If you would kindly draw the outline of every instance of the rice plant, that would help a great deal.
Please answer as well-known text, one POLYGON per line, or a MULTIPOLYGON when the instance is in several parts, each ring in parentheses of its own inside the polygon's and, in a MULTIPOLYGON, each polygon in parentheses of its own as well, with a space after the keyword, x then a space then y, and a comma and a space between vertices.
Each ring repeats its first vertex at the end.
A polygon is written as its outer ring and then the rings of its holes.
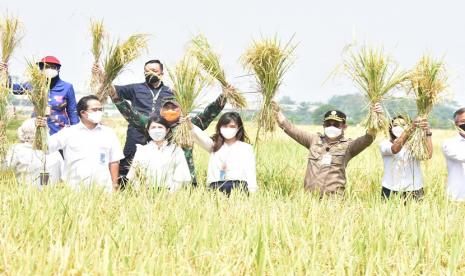
MULTIPOLYGON (((284 75, 289 69, 293 62, 292 56, 296 46, 292 43, 292 39, 284 44, 279 41, 277 37, 271 38, 262 38, 261 40, 253 41, 252 45, 245 52, 242 57, 242 62, 245 68, 255 73, 256 82, 259 90, 262 96, 261 106, 256 118, 258 126, 257 131, 257 138, 261 130, 268 132, 273 132, 276 127, 276 123, 272 106, 272 101, 283 81, 284 75)), ((254 144, 258 145, 258 138, 254 144)))
POLYGON ((212 77, 218 81, 221 85, 226 94, 226 98, 231 105, 235 108, 241 109, 246 107, 247 103, 245 97, 236 89, 227 89, 230 85, 227 80, 223 69, 220 63, 220 58, 218 54, 214 52, 208 41, 204 35, 198 35, 191 40, 190 52, 197 60, 205 71, 212 77))
MULTIPOLYGON (((424 119, 428 118, 434 106, 440 98, 441 94, 446 90, 448 78, 444 63, 442 60, 436 60, 429 56, 424 55, 417 64, 410 75, 408 85, 410 93, 413 93, 416 99, 417 111, 418 112, 417 117, 424 119)), ((418 128, 416 128, 405 145, 410 149, 411 156, 419 160, 427 160, 429 157, 428 149, 426 143, 427 136, 425 130, 418 128)))
MULTIPOLYGON (((347 56, 343 62, 343 66, 347 75, 353 80, 355 84, 365 95, 367 103, 370 107, 376 103, 382 103, 388 93, 394 89, 400 87, 407 79, 409 73, 400 71, 397 66, 390 57, 385 54, 383 48, 375 48, 364 46, 357 50, 352 48, 347 52, 347 56)), ((387 132, 389 121, 386 115, 376 113, 370 109, 364 121, 363 125, 370 131, 380 131, 387 132)))
MULTIPOLYGON (((93 55, 94 59, 94 64, 99 64, 101 57, 103 49, 103 42, 105 35, 105 29, 102 21, 92 21, 90 30, 92 37, 92 44, 91 51, 93 55)), ((102 81, 101 76, 93 72, 92 71, 92 75, 90 84, 91 90, 94 94, 97 93, 99 85, 102 81)))
POLYGON ((144 34, 133 34, 128 39, 123 42, 117 42, 110 45, 106 51, 106 55, 103 61, 103 71, 102 82, 97 94, 101 102, 106 102, 110 87, 113 81, 126 67, 129 63, 133 61, 141 55, 143 51, 147 49, 148 36, 144 34))
MULTIPOLYGON (((182 116, 186 117, 192 112, 196 105, 198 99, 201 94, 203 89, 210 83, 210 79, 203 74, 200 63, 190 55, 185 55, 177 64, 174 69, 170 69, 168 70, 170 78, 173 84, 173 92, 181 110, 182 116)), ((191 131, 192 127, 189 120, 184 120, 179 125, 173 137, 176 143, 184 147, 191 147, 193 143, 191 131)))

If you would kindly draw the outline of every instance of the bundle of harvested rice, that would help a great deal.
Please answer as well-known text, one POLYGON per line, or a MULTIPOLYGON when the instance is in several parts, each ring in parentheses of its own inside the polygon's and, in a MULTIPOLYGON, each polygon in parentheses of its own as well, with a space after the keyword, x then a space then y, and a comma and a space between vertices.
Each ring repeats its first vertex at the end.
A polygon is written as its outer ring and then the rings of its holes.
MULTIPOLYGON (((94 58, 94 64, 99 64, 103 49, 103 42, 105 35, 105 31, 103 21, 92 21, 91 24, 92 46, 91 51, 94 58)), ((102 81, 100 75, 92 71, 92 75, 90 85, 91 90, 94 94, 97 93, 99 85, 102 81)))
POLYGON ((254 72, 259 90, 262 96, 262 101, 260 110, 256 118, 258 124, 257 133, 257 143, 260 129, 264 129, 267 133, 275 130, 276 124, 272 107, 272 101, 282 83, 284 75, 292 64, 292 55, 296 46, 292 44, 292 39, 284 45, 280 43, 276 37, 272 38, 266 38, 259 41, 254 41, 252 45, 248 48, 242 58, 244 67, 254 72))
MULTIPOLYGON (((445 91, 447 87, 447 81, 448 79, 443 61, 437 60, 425 55, 420 60, 412 71, 409 77, 409 92, 414 94, 416 99, 417 111, 417 117, 423 119, 427 119, 433 108, 440 98, 441 93, 445 91)), ((426 131, 420 128, 416 128, 406 144, 412 157, 418 160, 426 160, 429 158, 429 154, 426 139, 427 141, 426 131)))
POLYGON ((141 55, 142 51, 147 49, 148 36, 144 34, 135 34, 130 36, 127 40, 122 43, 117 42, 112 45, 110 45, 103 62, 103 74, 100 87, 96 94, 102 103, 106 101, 112 82, 124 69, 129 63, 133 61, 141 55))
POLYGON ((213 51, 205 36, 201 35, 198 35, 191 40, 190 52, 198 61, 204 70, 212 77, 218 80, 226 94, 226 98, 231 105, 235 108, 241 109, 246 107, 247 103, 245 98, 238 90, 234 89, 226 89, 230 86, 226 79, 225 73, 221 66, 219 59, 219 55, 213 51))
MULTIPOLYGON (((168 70, 173 86, 173 92, 181 110, 182 116, 185 117, 189 115, 196 106, 196 103, 202 91, 209 83, 209 78, 202 74, 201 66, 197 60, 192 58, 193 57, 186 54, 173 70, 168 70)), ((192 147, 193 141, 191 133, 192 127, 189 120, 182 120, 176 130, 173 137, 177 144, 183 147, 192 147)))
MULTIPOLYGON (((355 83, 364 94, 367 102, 371 106, 376 103, 381 103, 389 92, 403 84, 409 75, 405 72, 399 71, 396 64, 389 57, 385 55, 383 49, 370 48, 365 46, 361 48, 358 52, 350 51, 348 56, 344 61, 343 65, 346 73, 355 83)), ((389 122, 385 115, 377 113, 370 109, 363 123, 368 130, 375 131, 382 131, 386 132, 389 126, 389 122)))

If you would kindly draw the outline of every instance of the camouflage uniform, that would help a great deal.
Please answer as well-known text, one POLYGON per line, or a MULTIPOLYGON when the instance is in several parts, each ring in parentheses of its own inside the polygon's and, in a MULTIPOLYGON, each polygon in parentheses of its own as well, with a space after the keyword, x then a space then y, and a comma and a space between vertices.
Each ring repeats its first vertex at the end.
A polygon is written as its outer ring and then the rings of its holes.
MULTIPOLYGON (((226 99, 222 93, 215 101, 211 103, 200 113, 191 119, 191 122, 198 127, 203 130, 207 129, 210 124, 221 112, 226 104, 226 99)), ((123 116, 128 122, 131 125, 139 131, 145 133, 146 126, 150 117, 140 113, 131 106, 127 101, 123 100, 114 101, 114 103, 117 108, 123 116)), ((194 162, 193 159, 193 148, 183 148, 186 160, 191 174, 193 186, 197 185, 194 162)), ((177 125, 171 128, 174 133, 176 131, 177 125)))

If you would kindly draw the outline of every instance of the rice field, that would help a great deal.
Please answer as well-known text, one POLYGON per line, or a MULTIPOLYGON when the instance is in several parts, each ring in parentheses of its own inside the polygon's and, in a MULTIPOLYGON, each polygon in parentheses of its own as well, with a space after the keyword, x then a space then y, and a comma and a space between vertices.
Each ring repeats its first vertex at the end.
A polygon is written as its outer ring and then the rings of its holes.
MULTIPOLYGON (((440 149, 441 140, 456 134, 450 130, 434 130, 434 155, 432 160, 424 163, 425 199, 420 202, 402 202, 397 197, 387 202, 380 200, 382 160, 376 143, 352 161, 348 169, 348 183, 345 197, 320 199, 303 191, 303 181, 307 159, 307 151, 278 130, 275 135, 261 142, 257 159, 257 174, 261 191, 249 197, 236 193, 229 199, 201 188, 170 194, 155 191, 145 192, 138 191, 110 194, 97 190, 73 191, 64 186, 46 187, 40 190, 17 184, 10 173, 3 173, 0 178, 0 273, 7 275, 53 274, 66 275, 124 275, 128 274, 183 275, 361 275, 410 275, 414 274, 441 275, 463 275, 465 271, 465 205, 445 200, 446 165, 440 149)), ((207 154, 199 149, 194 153, 199 180, 204 183, 208 158, 207 154)), ((116 127, 120 136, 124 140, 125 130, 123 120, 113 120, 106 123, 116 127)), ((363 128, 349 127, 347 137, 355 137, 363 133, 363 128)), ((13 137, 18 123, 13 121, 8 134, 13 137)), ((254 126, 248 125, 248 134, 255 134, 254 126)), ((312 131, 320 130, 319 126, 303 127, 312 131)))

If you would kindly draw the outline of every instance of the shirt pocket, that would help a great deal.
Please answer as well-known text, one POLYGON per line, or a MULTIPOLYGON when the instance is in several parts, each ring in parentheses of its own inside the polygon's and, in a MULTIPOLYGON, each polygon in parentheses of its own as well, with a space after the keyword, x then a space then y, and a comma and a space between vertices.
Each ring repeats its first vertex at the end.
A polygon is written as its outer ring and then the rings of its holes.
POLYGON ((335 152, 331 154, 332 156, 332 162, 330 162, 334 165, 340 166, 344 165, 345 162, 346 152, 341 151, 339 152, 335 152))

